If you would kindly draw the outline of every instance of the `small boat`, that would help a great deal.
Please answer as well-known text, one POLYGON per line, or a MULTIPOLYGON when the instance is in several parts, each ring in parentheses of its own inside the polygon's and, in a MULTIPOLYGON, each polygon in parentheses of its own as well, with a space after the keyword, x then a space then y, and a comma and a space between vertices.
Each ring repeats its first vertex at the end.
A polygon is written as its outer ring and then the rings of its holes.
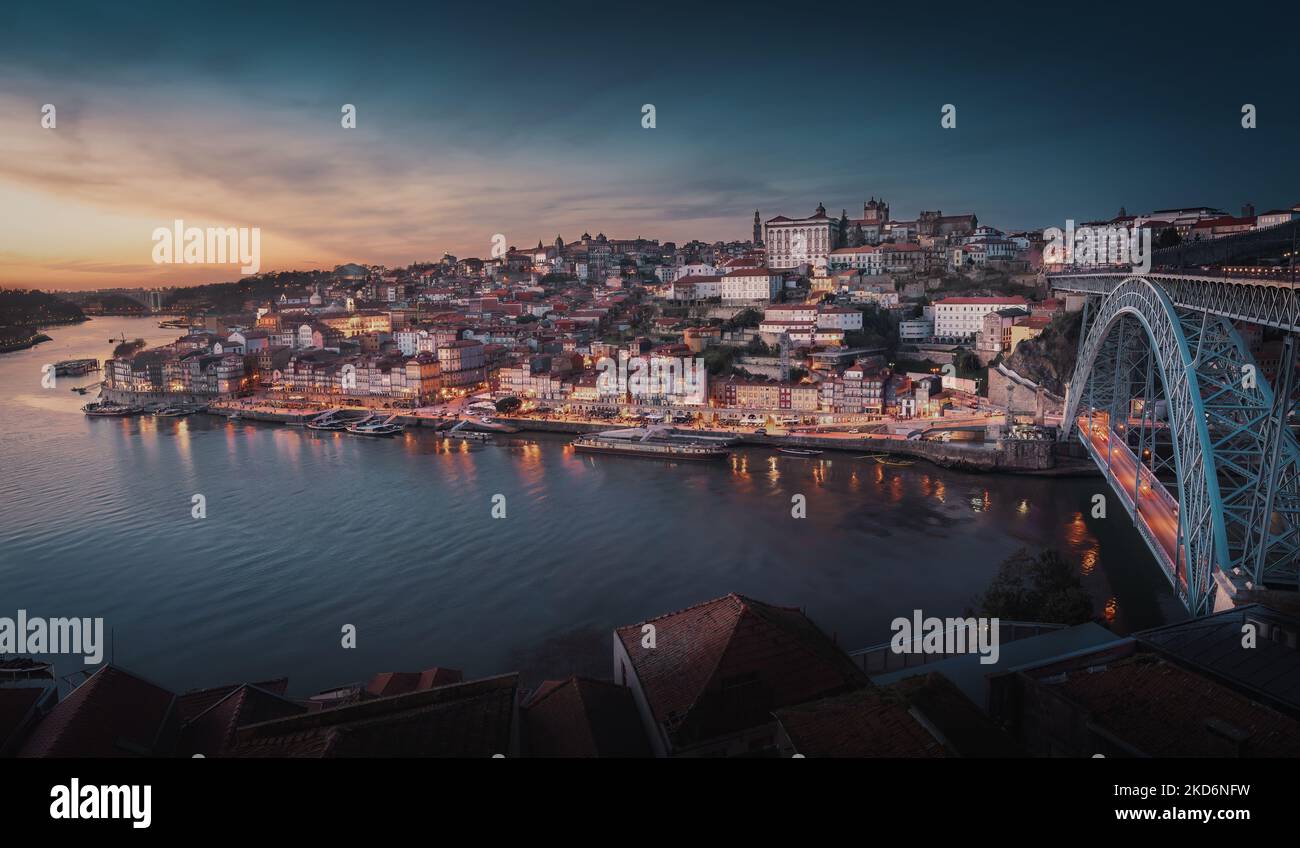
POLYGON ((392 423, 393 415, 386 419, 382 419, 378 416, 368 416, 370 417, 345 427, 347 432, 359 435, 385 437, 394 436, 405 431, 405 425, 392 423))
POLYGON ((820 450, 786 447, 777 448, 777 452, 784 455, 809 458, 819 456, 824 452, 820 450))
POLYGON ((242 415, 240 411, 236 410, 231 412, 226 416, 228 421, 237 421, 242 419, 242 415))
POLYGON ((907 460, 899 460, 891 459, 886 456, 873 457, 877 463, 884 466, 897 467, 905 467, 913 465, 915 461, 907 460))
POLYGON ((179 406, 168 406, 154 411, 153 414, 156 417, 182 417, 191 414, 192 410, 187 407, 179 406))
MULTIPOLYGON (((316 416, 305 423, 306 428, 318 431, 340 431, 348 428, 348 422, 339 416, 338 412, 332 411, 316 416)), ((374 416, 369 416, 355 423, 361 424, 368 421, 374 416)))
POLYGON ((443 434, 446 438, 453 438, 471 441, 486 441, 490 439, 490 434, 481 432, 473 431, 458 430, 456 431, 449 431, 443 434))

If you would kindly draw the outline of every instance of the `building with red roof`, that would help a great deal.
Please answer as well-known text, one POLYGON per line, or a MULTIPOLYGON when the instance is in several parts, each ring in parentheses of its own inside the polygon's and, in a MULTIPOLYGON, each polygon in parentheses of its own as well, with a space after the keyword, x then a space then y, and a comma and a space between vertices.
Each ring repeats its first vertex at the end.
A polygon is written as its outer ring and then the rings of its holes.
POLYGON ((614 682, 630 687, 655 755, 734 755, 773 749, 777 737, 773 710, 865 686, 868 679, 846 654, 798 609, 775 606, 734 594, 614 631, 614 682))

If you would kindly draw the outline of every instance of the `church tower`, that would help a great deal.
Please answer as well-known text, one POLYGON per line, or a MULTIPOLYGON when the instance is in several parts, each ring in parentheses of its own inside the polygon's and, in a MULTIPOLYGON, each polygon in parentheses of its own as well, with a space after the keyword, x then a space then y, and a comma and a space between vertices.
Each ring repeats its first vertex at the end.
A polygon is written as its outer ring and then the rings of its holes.
POLYGON ((760 215, 757 209, 754 214, 753 225, 753 236, 752 240, 754 245, 758 246, 762 245, 762 230, 760 220, 760 215))

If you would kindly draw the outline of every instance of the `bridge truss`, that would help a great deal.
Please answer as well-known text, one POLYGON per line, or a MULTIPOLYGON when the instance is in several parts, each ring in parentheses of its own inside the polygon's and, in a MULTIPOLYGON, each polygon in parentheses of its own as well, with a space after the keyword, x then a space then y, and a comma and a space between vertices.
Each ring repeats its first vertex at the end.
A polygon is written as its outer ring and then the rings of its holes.
MULTIPOLYGON (((1071 438, 1082 420, 1091 429, 1101 420, 1109 430, 1102 438, 1132 452, 1141 464, 1124 499, 1146 541, 1162 561, 1177 591, 1193 615, 1213 611, 1217 570, 1246 584, 1297 587, 1300 582, 1300 448, 1287 422, 1294 409, 1291 401, 1295 351, 1294 336, 1287 335, 1276 394, 1263 378, 1230 317, 1295 331, 1294 290, 1278 285, 1235 285, 1229 281, 1184 277, 1174 279, 1091 275, 1052 280, 1055 288, 1104 296, 1088 300, 1080 350, 1062 424, 1062 438, 1071 438), (1163 486, 1175 500, 1176 531, 1137 514, 1142 486, 1163 486)), ((1107 470, 1112 487, 1121 485, 1107 470)))

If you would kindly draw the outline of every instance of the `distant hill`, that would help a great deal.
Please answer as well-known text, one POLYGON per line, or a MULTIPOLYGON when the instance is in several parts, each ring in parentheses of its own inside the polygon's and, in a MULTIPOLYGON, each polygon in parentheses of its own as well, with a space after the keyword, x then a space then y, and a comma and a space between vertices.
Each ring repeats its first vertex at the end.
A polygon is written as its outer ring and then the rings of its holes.
POLYGON ((0 289, 0 327, 22 327, 31 328, 48 325, 71 323, 86 320, 86 316, 78 306, 54 295, 34 290, 0 289))
POLYGON ((224 313, 233 313, 241 311, 246 301, 262 301, 273 300, 287 290, 298 290, 305 286, 329 283, 333 276, 331 272, 319 271, 289 271, 250 276, 236 282, 218 283, 175 289, 163 300, 164 311, 181 311, 204 308, 211 309, 224 313))

